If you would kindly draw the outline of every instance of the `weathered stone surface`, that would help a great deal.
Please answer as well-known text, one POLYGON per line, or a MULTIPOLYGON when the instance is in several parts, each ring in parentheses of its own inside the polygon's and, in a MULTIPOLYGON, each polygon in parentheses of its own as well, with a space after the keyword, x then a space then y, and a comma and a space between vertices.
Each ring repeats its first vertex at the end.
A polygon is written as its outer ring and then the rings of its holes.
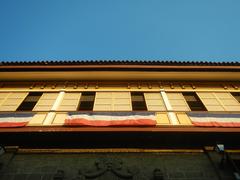
POLYGON ((14 174, 0 174, 0 179, 3 180, 12 180, 14 178, 14 174))
POLYGON ((15 175, 13 180, 26 180, 28 175, 26 174, 17 174, 15 175))
POLYGON ((42 175, 40 174, 30 174, 27 179, 28 180, 41 180, 42 179, 42 175))
MULTIPOLYGON (((0 157, 0 161, 3 165, 0 171, 0 180, 53 180, 68 179, 72 180, 87 179, 114 179, 157 180, 217 180, 218 178, 213 165, 204 153, 190 153, 186 154, 180 153, 105 153, 65 154, 18 154, 14 155, 7 153, 0 157)), ((234 179, 230 168, 227 166, 225 170, 218 169, 222 178, 230 180, 234 179)), ((218 167, 220 159, 218 154, 213 153, 209 155, 212 157, 215 166, 218 167)), ((240 157, 239 155, 235 155, 236 157, 240 157)))

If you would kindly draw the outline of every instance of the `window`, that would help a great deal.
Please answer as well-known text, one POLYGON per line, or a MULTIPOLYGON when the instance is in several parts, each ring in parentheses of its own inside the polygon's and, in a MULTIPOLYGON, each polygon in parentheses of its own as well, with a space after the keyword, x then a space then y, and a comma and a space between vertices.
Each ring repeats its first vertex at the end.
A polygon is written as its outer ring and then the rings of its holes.
POLYGON ((163 99, 160 93, 161 92, 153 93, 147 92, 149 93, 144 93, 144 96, 146 103, 148 111, 166 111, 166 108, 164 104, 163 99))
POLYGON ((225 111, 224 107, 223 106, 220 102, 215 94, 216 93, 210 92, 198 92, 197 94, 199 98, 200 98, 204 105, 207 109, 209 111, 225 111))
POLYGON ((185 99, 188 104, 188 105, 192 111, 206 111, 206 108, 205 107, 199 98, 196 93, 192 92, 184 92, 182 93, 185 99))
POLYGON ((93 111, 132 111, 131 99, 131 95, 130 92, 96 92, 96 94, 93 111))
POLYGON ((233 92, 231 93, 233 97, 234 95, 234 97, 240 104, 240 93, 238 92, 233 92))
POLYGON ((131 92, 132 106, 132 110, 136 111, 140 110, 139 111, 143 110, 141 111, 147 111, 147 107, 145 101, 144 94, 141 92, 131 92))
POLYGON ((182 93, 178 92, 179 93, 175 92, 168 92, 166 93, 169 101, 173 110, 176 111, 191 111, 191 110, 188 105, 188 104, 185 99, 182 93))
POLYGON ((81 94, 80 92, 66 92, 64 95, 64 96, 57 110, 60 111, 76 111, 78 108, 80 100, 81 94))
POLYGON ((16 111, 17 109, 27 96, 29 94, 26 92, 14 92, 12 93, 0 93, 0 99, 1 103, 0 107, 0 111, 16 111))
POLYGON ((18 111, 32 111, 34 107, 42 95, 44 93, 38 92, 30 92, 28 95, 20 105, 17 110, 18 111))
POLYGON ((83 92, 80 99, 80 104, 78 110, 91 111, 93 110, 94 103, 95 97, 95 92, 83 92))
POLYGON ((235 99, 232 94, 224 92, 213 92, 215 93, 207 92, 198 92, 197 94, 201 99, 208 111, 239 111, 240 109, 240 105, 235 96, 235 99))
POLYGON ((44 92, 33 109, 33 111, 50 111, 53 107, 54 104, 59 94, 58 92, 54 93, 55 92, 44 92))

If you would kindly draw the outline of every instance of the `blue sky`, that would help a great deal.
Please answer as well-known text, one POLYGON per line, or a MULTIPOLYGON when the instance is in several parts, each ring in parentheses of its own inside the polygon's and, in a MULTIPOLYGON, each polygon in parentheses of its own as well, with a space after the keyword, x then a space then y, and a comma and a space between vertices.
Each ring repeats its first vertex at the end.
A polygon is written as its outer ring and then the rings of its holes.
POLYGON ((0 61, 7 61, 32 60, 76 60, 83 59, 88 60, 104 59, 161 60, 188 60, 225 61, 240 61, 240 0, 20 0, 0 0, 0 61))

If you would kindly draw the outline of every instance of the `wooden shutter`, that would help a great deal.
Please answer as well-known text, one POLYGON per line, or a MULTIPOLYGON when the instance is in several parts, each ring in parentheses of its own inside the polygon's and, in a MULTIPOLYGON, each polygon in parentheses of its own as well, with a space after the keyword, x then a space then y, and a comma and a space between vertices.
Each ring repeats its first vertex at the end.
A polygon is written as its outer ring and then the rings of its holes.
POLYGON ((163 99, 160 93, 144 93, 144 95, 148 111, 165 111, 166 109, 165 105, 164 104, 163 99))
POLYGON ((192 125, 192 123, 189 117, 186 113, 176 113, 178 120, 180 125, 192 125))
POLYGON ((130 92, 113 92, 112 95, 113 101, 112 105, 113 103, 112 110, 115 111, 132 111, 131 95, 130 92))
POLYGON ((46 117, 47 113, 38 113, 34 115, 32 119, 31 119, 27 125, 28 126, 39 126, 40 125, 41 126, 43 124, 44 120, 46 117))
POLYGON ((56 113, 56 117, 55 115, 53 122, 52 123, 52 125, 64 125, 65 121, 66 118, 67 120, 68 114, 66 113, 61 113, 63 112, 59 113, 56 113))
POLYGON ((33 111, 50 111, 53 106, 53 105, 56 100, 59 93, 43 93, 43 95, 42 95, 37 103, 34 108, 33 111))
POLYGON ((190 109, 185 99, 184 100, 184 95, 183 97, 182 93, 167 93, 168 98, 171 105, 173 109, 173 110, 178 111, 190 111, 190 109))
POLYGON ((229 93, 215 93, 216 97, 218 98, 220 102, 223 106, 226 111, 240 111, 240 105, 238 101, 229 93))
POLYGON ((167 113, 160 112, 162 113, 156 113, 156 117, 157 125, 170 125, 171 124, 168 116, 167 113))
POLYGON ((94 104, 93 111, 111 111, 112 109, 112 93, 110 92, 96 92, 96 94, 94 104))
POLYGON ((209 111, 224 111, 224 107, 222 106, 220 102, 217 98, 214 93, 206 92, 199 92, 197 93, 199 97, 200 98, 207 109, 209 111))
POLYGON ((78 107, 81 95, 81 93, 65 93, 62 101, 59 107, 58 106, 58 111, 76 111, 78 107))
MULTIPOLYGON (((16 111, 16 110, 26 97, 29 94, 24 92, 22 93, 9 93, 7 97, 4 99, 2 96, 4 96, 4 94, 1 95, 2 102, 0 107, 0 111, 16 111)), ((5 95, 7 95, 6 93, 5 95)))
POLYGON ((0 93, 0 107, 1 105, 4 101, 6 98, 7 100, 7 98, 10 93, 0 93))
POLYGON ((131 97, 130 92, 96 92, 94 106, 93 110, 96 111, 130 111, 132 110, 131 103, 131 97))

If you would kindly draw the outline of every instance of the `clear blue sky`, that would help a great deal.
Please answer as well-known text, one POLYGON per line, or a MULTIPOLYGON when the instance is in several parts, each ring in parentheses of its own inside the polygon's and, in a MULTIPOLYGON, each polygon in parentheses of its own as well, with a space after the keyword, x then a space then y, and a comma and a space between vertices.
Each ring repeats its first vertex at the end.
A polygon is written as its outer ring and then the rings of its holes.
POLYGON ((0 0, 0 60, 62 60, 95 59, 110 59, 175 60, 200 60, 223 61, 240 61, 240 0, 0 0))

